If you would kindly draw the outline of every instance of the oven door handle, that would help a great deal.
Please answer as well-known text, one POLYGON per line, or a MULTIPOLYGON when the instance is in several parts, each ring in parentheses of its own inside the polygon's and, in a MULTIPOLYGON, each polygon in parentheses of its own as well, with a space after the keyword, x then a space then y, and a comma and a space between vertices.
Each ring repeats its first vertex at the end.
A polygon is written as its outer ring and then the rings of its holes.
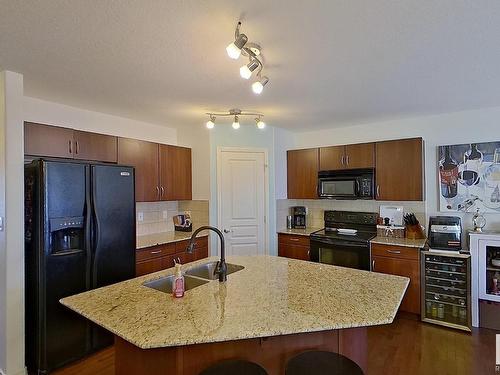
POLYGON ((323 244, 324 245, 335 245, 348 247, 367 248, 367 250, 369 246, 368 243, 353 242, 341 240, 337 240, 325 239, 324 238, 320 239, 312 237, 309 239, 319 245, 323 244))

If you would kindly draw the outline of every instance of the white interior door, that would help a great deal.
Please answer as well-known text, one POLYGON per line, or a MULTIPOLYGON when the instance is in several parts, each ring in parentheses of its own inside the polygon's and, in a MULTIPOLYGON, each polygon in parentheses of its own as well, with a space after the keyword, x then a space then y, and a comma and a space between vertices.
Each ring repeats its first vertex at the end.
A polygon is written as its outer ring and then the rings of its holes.
POLYGON ((218 173, 219 179, 218 187, 219 225, 225 236, 227 255, 258 255, 265 254, 266 212, 266 155, 264 151, 230 150, 219 149, 218 173))

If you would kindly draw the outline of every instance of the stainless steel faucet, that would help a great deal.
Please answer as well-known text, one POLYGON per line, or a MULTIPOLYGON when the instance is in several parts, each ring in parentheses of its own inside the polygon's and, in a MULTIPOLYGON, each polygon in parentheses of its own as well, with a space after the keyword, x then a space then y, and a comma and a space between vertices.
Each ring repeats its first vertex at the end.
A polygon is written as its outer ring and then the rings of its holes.
POLYGON ((206 230, 210 230, 215 232, 219 237, 221 249, 220 253, 221 257, 220 261, 218 261, 214 273, 218 275, 219 282, 225 282, 227 279, 227 265, 225 261, 225 242, 224 237, 221 231, 215 227, 209 226, 203 226, 194 231, 191 237, 190 242, 186 250, 189 254, 193 253, 195 244, 195 239, 199 232, 206 230))

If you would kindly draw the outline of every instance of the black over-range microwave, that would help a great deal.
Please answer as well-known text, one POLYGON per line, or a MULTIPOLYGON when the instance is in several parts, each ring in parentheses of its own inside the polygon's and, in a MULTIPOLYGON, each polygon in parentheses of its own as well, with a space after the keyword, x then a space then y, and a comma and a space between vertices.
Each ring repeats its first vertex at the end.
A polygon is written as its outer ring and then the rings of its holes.
POLYGON ((320 198, 327 199, 374 199, 374 169, 355 169, 353 170, 344 170, 322 171, 318 172, 318 194, 320 198))

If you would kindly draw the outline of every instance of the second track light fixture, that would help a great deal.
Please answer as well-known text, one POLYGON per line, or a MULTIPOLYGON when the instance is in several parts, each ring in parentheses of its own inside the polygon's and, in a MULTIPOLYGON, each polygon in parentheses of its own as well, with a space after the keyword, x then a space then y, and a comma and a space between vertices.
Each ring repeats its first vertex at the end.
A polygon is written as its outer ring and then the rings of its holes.
POLYGON ((233 59, 237 59, 242 55, 248 57, 249 63, 240 67, 240 76, 245 79, 250 79, 254 71, 257 70, 255 75, 256 79, 252 85, 252 91, 256 94, 260 95, 263 91, 264 87, 269 81, 269 77, 261 75, 264 67, 264 60, 261 51, 261 47, 255 43, 248 42, 248 37, 244 34, 240 33, 241 22, 239 21, 237 24, 235 31, 235 40, 226 47, 226 50, 229 57, 233 59))
POLYGON ((233 121, 232 125, 233 129, 240 129, 240 124, 239 120, 241 116, 256 116, 255 120, 256 122, 256 126, 260 129, 264 129, 266 125, 261 119, 265 116, 261 113, 255 112, 243 111, 239 109, 231 109, 226 112, 213 112, 205 113, 209 116, 209 120, 206 124, 207 129, 214 129, 216 117, 233 117, 233 121))

